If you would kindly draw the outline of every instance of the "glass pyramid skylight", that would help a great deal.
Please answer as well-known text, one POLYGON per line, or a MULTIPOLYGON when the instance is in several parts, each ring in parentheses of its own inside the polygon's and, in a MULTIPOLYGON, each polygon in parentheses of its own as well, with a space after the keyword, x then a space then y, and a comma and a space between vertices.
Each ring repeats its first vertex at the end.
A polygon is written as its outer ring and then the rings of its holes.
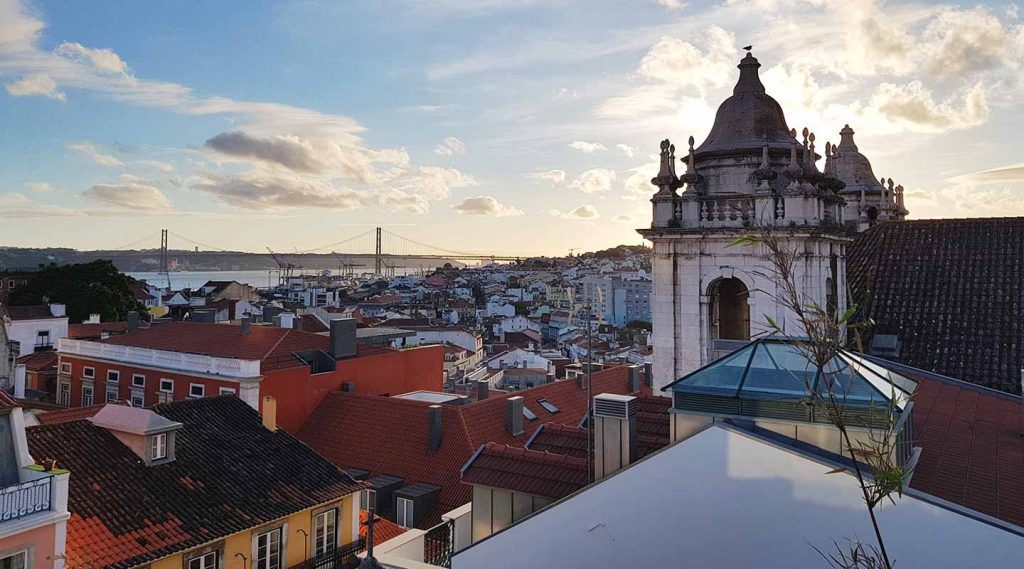
POLYGON ((819 377, 814 366, 800 350, 791 338, 773 337, 758 340, 682 378, 665 388, 677 396, 697 396, 694 400, 710 402, 722 398, 771 402, 797 402, 810 400, 808 389, 814 389, 823 394, 827 393, 830 381, 833 394, 848 407, 871 407, 885 409, 892 403, 895 411, 902 413, 916 387, 916 382, 870 361, 860 354, 842 350, 826 365, 824 377, 819 377))

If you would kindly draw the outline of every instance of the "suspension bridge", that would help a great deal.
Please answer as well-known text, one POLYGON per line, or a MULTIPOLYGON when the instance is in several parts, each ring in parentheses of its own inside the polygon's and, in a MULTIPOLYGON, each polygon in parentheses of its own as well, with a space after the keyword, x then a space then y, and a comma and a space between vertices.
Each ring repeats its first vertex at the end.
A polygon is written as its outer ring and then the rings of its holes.
POLYGON ((232 250, 201 242, 165 229, 105 251, 117 259, 156 259, 160 272, 165 273, 172 269, 172 263, 184 254, 208 257, 237 257, 242 256, 263 258, 267 264, 276 264, 283 278, 306 269, 316 269, 335 266, 345 273, 354 273, 356 267, 365 267, 365 271, 380 275, 394 274, 396 268, 421 265, 418 261, 431 260, 450 261, 506 262, 522 260, 526 255, 518 255, 458 250, 433 245, 400 235, 382 227, 373 227, 353 236, 312 248, 287 250, 268 246, 265 253, 232 250), (159 248, 147 247, 148 244, 156 245, 159 238, 159 248))

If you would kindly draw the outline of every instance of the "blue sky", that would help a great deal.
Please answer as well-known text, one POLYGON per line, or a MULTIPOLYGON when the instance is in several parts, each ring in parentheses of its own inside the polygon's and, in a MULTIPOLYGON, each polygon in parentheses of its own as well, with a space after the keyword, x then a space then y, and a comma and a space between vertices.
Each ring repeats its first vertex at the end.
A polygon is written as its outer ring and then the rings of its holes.
POLYGON ((509 0, 218 2, 45 2, 0 0, 0 208, 2 245, 96 248, 128 244, 165 228, 203 243, 231 249, 310 249, 382 225, 399 234, 453 249, 524 254, 565 254, 569 248, 591 249, 640 241, 633 228, 648 225, 654 156, 661 138, 704 140, 718 104, 730 93, 743 45, 754 44, 768 92, 779 100, 792 127, 810 126, 821 141, 838 139, 838 129, 849 122, 878 174, 904 185, 912 218, 1024 215, 1022 76, 1024 33, 1017 5, 1006 2, 955 5, 869 0, 730 0, 719 2, 644 0, 592 2, 509 0))

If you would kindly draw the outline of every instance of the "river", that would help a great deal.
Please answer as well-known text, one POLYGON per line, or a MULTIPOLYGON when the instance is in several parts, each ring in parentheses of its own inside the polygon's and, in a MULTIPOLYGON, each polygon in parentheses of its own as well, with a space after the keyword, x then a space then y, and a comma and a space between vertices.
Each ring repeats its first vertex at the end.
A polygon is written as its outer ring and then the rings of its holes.
MULTIPOLYGON (((167 287, 169 280, 171 290, 179 290, 183 288, 199 288, 208 281, 228 281, 232 280, 258 288, 267 288, 277 285, 279 276, 279 270, 246 270, 242 271, 191 271, 171 272, 165 275, 155 272, 131 272, 125 273, 136 279, 143 280, 155 286, 167 287)), ((396 268, 395 272, 400 275, 409 274, 416 274, 420 273, 420 268, 396 268)))

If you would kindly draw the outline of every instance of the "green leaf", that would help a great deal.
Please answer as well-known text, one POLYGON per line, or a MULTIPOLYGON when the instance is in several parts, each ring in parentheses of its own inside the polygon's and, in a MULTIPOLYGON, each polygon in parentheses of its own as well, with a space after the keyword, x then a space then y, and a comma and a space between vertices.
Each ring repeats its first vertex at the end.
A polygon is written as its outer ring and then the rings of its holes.
POLYGON ((840 318, 838 322, 840 324, 846 323, 856 312, 856 307, 852 307, 847 309, 840 318))
POLYGON ((753 244, 759 242, 759 238, 753 235, 747 235, 738 238, 731 242, 727 247, 731 247, 736 246, 753 244))
POLYGON ((769 326, 770 327, 775 330, 780 331, 781 331, 781 329, 778 325, 774 320, 774 319, 766 314, 765 313, 764 317, 769 326))

